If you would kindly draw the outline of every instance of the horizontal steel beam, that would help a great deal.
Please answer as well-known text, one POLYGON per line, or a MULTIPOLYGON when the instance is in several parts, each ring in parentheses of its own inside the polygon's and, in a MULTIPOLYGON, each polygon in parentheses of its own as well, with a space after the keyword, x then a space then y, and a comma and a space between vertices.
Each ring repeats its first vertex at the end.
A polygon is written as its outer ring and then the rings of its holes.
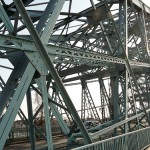
MULTIPOLYGON (((48 44, 46 44, 44 45, 50 58, 53 56, 54 57, 63 57, 65 61, 65 58, 71 58, 78 61, 74 62, 80 64, 80 60, 82 65, 84 63, 88 64, 87 63, 99 66, 98 62, 104 62, 105 64, 102 65, 109 65, 107 63, 114 63, 126 65, 126 63, 125 59, 120 58, 112 56, 110 56, 98 53, 82 51, 78 49, 66 48, 52 45, 48 44)), ((0 35, 0 47, 5 49, 7 48, 21 50, 25 52, 25 53, 30 51, 31 52, 36 52, 37 50, 37 49, 33 41, 20 38, 17 38, 12 36, 0 35), (6 45, 7 44, 4 44, 5 41, 9 42, 11 42, 6 45), (15 46, 15 43, 19 43, 17 44, 15 46), (11 45, 9 44, 14 43, 11 45)), ((150 64, 141 62, 133 61, 130 60, 129 62, 131 66, 136 67, 150 67, 150 64)), ((68 63, 67 61, 66 63, 68 63)), ((32 53, 31 54, 32 56, 32 53)), ((57 60, 56 61, 57 63, 57 60)), ((71 61, 70 62, 71 64, 71 61)))
POLYGON ((114 76, 114 78, 117 74, 117 70, 113 69, 108 69, 110 70, 102 70, 104 71, 99 70, 93 73, 90 73, 80 76, 79 75, 74 77, 68 78, 63 80, 63 84, 64 83, 80 80, 85 79, 85 80, 89 80, 101 77, 102 78, 106 77, 110 77, 114 76))

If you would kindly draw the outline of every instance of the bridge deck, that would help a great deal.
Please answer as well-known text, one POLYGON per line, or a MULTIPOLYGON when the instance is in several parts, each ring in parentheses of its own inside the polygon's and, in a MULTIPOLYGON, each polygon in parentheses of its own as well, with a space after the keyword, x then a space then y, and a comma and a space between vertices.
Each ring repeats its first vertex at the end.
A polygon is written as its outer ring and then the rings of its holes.
MULTIPOLYGON (((24 150, 29 150, 31 147, 30 142, 25 142, 27 143, 21 142, 18 144, 16 144, 5 146, 3 150, 21 150, 19 149, 24 150)), ((54 141, 54 149, 58 149, 59 148, 67 146, 66 145, 67 140, 64 136, 63 138, 60 138, 54 141)), ((36 149, 41 149, 39 148, 47 147, 47 144, 45 140, 40 140, 36 141, 36 149)))

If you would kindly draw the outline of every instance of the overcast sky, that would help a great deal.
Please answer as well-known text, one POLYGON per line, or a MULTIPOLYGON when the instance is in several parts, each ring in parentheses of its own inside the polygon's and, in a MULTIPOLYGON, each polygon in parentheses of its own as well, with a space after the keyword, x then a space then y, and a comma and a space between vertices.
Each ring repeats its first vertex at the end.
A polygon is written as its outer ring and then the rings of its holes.
POLYGON ((150 0, 142 0, 142 1, 150 7, 150 0))

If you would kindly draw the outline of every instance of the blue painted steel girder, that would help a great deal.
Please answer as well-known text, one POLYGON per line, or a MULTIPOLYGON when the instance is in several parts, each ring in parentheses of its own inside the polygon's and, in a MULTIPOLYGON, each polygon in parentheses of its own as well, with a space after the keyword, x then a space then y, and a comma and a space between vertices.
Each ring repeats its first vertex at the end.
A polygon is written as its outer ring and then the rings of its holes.
MULTIPOLYGON (((25 17, 26 11, 19 10, 21 6, 20 1, 16 0, 19 12, 21 15, 19 17, 14 3, 6 5, 4 0, 0 6, 2 23, 0 25, 0 48, 1 46, 0 55, 2 59, 6 58, 13 64, 14 68, 12 73, 2 91, 0 97, 1 105, 0 109, 1 119, 0 126, 5 126, 1 135, 1 140, 5 141, 10 130, 17 111, 13 111, 12 117, 8 119, 7 116, 13 108, 19 109, 22 99, 22 98, 30 84, 35 83, 33 79, 43 75, 51 74, 52 78, 59 90, 69 112, 71 112, 75 121, 81 130, 87 144, 91 142, 89 135, 85 129, 69 97, 62 84, 60 77, 63 72, 68 72, 63 75, 63 82, 75 81, 79 79, 85 80, 99 78, 100 76, 104 82, 106 80, 102 77, 108 77, 108 81, 111 80, 111 76, 119 78, 116 81, 119 86, 117 93, 119 97, 118 99, 110 92, 114 90, 114 86, 108 85, 109 90, 107 90, 109 99, 115 104, 119 104, 111 108, 111 112, 117 113, 118 112, 112 109, 119 107, 121 113, 117 114, 117 119, 114 117, 109 116, 112 124, 113 124, 121 120, 123 121, 109 128, 111 130, 119 127, 119 126, 128 122, 129 126, 131 125, 129 121, 136 120, 139 127, 143 119, 140 115, 145 115, 148 123, 149 100, 148 100, 150 83, 149 76, 149 42, 148 38, 149 34, 149 8, 141 3, 140 1, 130 1, 126 15, 123 13, 125 8, 123 5, 118 9, 120 4, 118 0, 108 1, 100 1, 96 4, 95 2, 91 1, 89 8, 83 7, 81 12, 73 13, 75 2, 73 1, 66 1, 63 10, 60 9, 63 5, 63 1, 52 1, 32 4, 30 0, 23 1, 24 5, 26 9, 34 7, 35 11, 27 10, 28 13, 31 20, 25 20, 29 17, 25 17), (21 96, 18 97, 19 101, 18 106, 13 106, 16 96, 19 92, 23 92, 21 96), (31 77, 29 72, 24 73, 27 63, 32 69, 31 77), (25 81, 23 76, 30 76, 29 82, 23 85, 20 84, 25 81), (18 67, 18 58, 20 58, 20 63, 24 57, 25 64, 18 67), (125 44, 125 26, 128 27, 128 38, 126 35, 126 41, 129 42, 125 44), (125 54, 124 50, 125 46, 129 51, 129 57, 125 54), (27 89, 22 91, 15 90, 20 85, 22 89, 27 89), (129 75, 125 80, 125 69, 129 75), (124 25, 125 16, 129 17, 127 21, 124 25), (130 115, 134 117, 131 119, 127 119, 130 115), (124 115, 126 109, 126 119, 126 121, 124 120, 125 114, 124 115), (67 75, 72 75, 72 77, 68 79, 67 75), (37 29, 40 39, 35 31, 37 29), (44 6, 39 9, 39 5, 44 6), (55 71, 54 64, 58 72, 55 71), (6 98, 5 93, 9 93, 6 98), (124 92, 126 92, 126 102, 124 92), (117 6, 114 10, 113 6, 117 6), (7 36, 9 32, 11 36, 7 36), (134 75, 136 71, 138 75, 134 75), (12 85, 9 87, 9 82, 12 85), (120 29, 118 32, 118 25, 120 29), (115 122, 112 121, 115 118, 115 122)), ((61 118, 59 113, 55 106, 53 106, 58 104, 52 102, 52 105, 48 106, 48 109, 52 109, 62 128, 66 135, 77 137, 71 132, 61 118)), ((47 106, 45 105, 44 104, 47 120, 49 116, 47 106)), ((47 132, 51 132, 49 122, 47 122, 47 132)), ((92 135, 94 137, 103 134, 101 131, 92 135)), ((41 88, 45 87, 46 82, 38 89, 42 92, 41 88)), ((44 99, 45 104, 46 104, 48 99, 46 95, 44 99)), ((49 146, 52 142, 51 140, 48 144, 49 146)), ((99 129, 106 127, 97 127, 99 129)), ((10 66, 3 66, 8 68, 10 66)), ((3 148, 4 141, 2 145, 3 148)))

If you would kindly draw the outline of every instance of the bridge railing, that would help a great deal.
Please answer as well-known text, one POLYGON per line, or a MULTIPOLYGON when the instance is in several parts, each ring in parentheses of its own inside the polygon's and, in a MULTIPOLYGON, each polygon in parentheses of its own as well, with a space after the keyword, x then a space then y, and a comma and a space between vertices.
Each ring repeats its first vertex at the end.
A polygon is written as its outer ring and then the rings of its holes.
POLYGON ((143 129, 142 129, 128 133, 118 136, 111 138, 98 142, 93 143, 88 145, 83 146, 73 149, 74 150, 141 150, 143 149, 150 144, 150 127, 148 127, 143 129))
MULTIPOLYGON (((21 128, 12 128, 10 133, 9 134, 6 145, 8 143, 9 143, 16 141, 21 141, 27 139, 29 139, 30 134, 29 133, 29 129, 28 127, 25 127, 21 128)), ((41 132, 44 136, 46 134, 46 130, 45 127, 42 127, 36 126, 39 132, 40 131, 40 133, 38 132, 37 131, 35 135, 36 137, 37 138, 42 138, 41 133, 40 135, 41 132)), ((61 134, 61 131, 59 126, 55 126, 53 127, 52 128, 52 135, 57 135, 61 134)))

